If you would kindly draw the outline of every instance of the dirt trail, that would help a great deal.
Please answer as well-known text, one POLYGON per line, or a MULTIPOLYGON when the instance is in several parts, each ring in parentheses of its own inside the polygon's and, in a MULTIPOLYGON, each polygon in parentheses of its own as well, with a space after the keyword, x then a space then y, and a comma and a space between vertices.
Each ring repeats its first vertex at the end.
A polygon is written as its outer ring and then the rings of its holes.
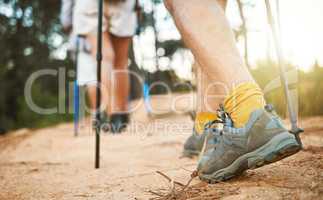
MULTIPOLYGON (((23 199, 23 200, 64 199, 68 200, 77 199, 93 199, 97 200, 118 199, 145 199, 156 197, 146 191, 157 191, 170 188, 167 180, 156 173, 157 169, 180 183, 186 183, 190 178, 191 171, 195 169, 196 159, 180 158, 183 143, 191 132, 192 121, 188 115, 170 115, 166 118, 152 120, 148 119, 141 104, 132 117, 131 127, 123 135, 113 135, 103 134, 101 145, 102 149, 101 160, 101 167, 98 171, 94 169, 94 136, 89 127, 89 119, 83 121, 81 133, 77 138, 73 137, 73 124, 62 124, 54 127, 33 131, 25 129, 0 138, 0 200, 23 199)), ((239 178, 223 183, 208 185, 195 179, 188 190, 187 197, 194 199, 300 199, 320 199, 323 193, 323 118, 316 117, 302 120, 301 124, 306 130, 302 137, 304 142, 305 150, 287 159, 259 169, 247 172, 239 178)), ((170 106, 165 100, 159 98, 154 101, 154 105, 170 106)), ((185 109, 187 105, 179 102, 180 108, 185 109)))

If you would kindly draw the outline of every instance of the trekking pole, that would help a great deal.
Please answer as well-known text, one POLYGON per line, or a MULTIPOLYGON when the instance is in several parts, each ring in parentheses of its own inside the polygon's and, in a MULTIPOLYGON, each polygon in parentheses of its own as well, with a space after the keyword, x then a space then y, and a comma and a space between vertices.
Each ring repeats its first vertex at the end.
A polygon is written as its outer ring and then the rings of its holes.
POLYGON ((96 57, 97 63, 97 77, 96 98, 96 102, 95 121, 94 125, 95 133, 95 167, 96 169, 100 168, 100 137, 101 123, 100 125, 101 118, 100 114, 101 96, 101 89, 100 91, 101 85, 101 75, 102 55, 102 27, 103 7, 103 0, 98 0, 98 17, 97 48, 97 53, 96 57))
POLYGON ((302 129, 298 127, 297 120, 297 115, 293 107, 293 103, 291 97, 288 86, 288 80, 286 79, 285 68, 285 62, 281 45, 281 43, 279 35, 280 35, 275 25, 275 23, 273 19, 270 2, 269 0, 265 0, 268 22, 271 28, 272 33, 274 41, 275 49, 278 60, 278 62, 280 73, 280 78, 282 83, 288 108, 289 116, 291 124, 291 128, 290 132, 294 134, 298 143, 302 148, 302 143, 300 139, 299 134, 304 131, 302 129))
POLYGON ((78 60, 79 50, 80 42, 80 38, 78 35, 76 38, 76 43, 75 60, 75 69, 76 77, 74 83, 74 136, 76 137, 78 136, 79 126, 79 107, 80 103, 79 94, 78 78, 78 60))

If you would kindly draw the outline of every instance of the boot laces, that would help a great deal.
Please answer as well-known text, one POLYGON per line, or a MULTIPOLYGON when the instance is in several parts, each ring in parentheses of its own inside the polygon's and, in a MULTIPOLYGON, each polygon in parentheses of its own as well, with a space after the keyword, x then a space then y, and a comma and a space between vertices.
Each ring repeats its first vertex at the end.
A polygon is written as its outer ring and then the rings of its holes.
MULTIPOLYGON (((230 127, 233 126, 233 123, 229 113, 225 111, 224 107, 221 103, 217 112, 217 119, 212 121, 211 121, 205 125, 205 130, 207 131, 211 130, 213 132, 219 132, 219 130, 224 130, 223 129, 223 126, 230 126, 230 127), (221 125, 223 125, 222 126, 218 126, 221 125)), ((223 131, 220 131, 221 132, 223 131)))

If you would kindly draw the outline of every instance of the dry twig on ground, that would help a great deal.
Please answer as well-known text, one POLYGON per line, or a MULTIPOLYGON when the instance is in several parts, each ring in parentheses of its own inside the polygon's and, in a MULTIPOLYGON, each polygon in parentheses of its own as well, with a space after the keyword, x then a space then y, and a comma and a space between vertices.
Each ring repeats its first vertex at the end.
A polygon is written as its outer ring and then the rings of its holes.
POLYGON ((195 171, 191 174, 191 178, 190 179, 185 185, 177 181, 175 181, 171 178, 165 174, 159 171, 156 171, 156 173, 160 175, 169 181, 170 185, 170 190, 169 190, 166 192, 158 192, 149 190, 148 192, 158 197, 151 198, 154 200, 169 200, 182 199, 186 199, 187 197, 186 192, 190 185, 193 179, 197 176, 197 172, 195 171), (176 187, 175 185, 179 186, 181 188, 176 187))

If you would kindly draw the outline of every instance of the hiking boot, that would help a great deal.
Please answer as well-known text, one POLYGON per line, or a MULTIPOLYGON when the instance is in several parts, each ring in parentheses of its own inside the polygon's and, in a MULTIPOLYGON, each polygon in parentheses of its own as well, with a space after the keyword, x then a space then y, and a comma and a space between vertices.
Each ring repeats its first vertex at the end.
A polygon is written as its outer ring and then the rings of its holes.
POLYGON ((193 129, 193 134, 186 140, 184 144, 183 155, 184 157, 188 157, 193 158, 191 157, 197 156, 199 155, 202 149, 206 135, 206 133, 204 133, 200 135, 196 133, 195 129, 193 129))
POLYGON ((100 122, 102 131, 105 132, 109 132, 110 130, 109 118, 106 112, 101 112, 101 118, 100 122))
POLYGON ((224 181, 241 174, 243 172, 248 169, 252 169, 260 167, 264 165, 272 163, 297 153, 301 148, 294 135, 288 132, 279 118, 273 110, 266 106, 265 109, 258 109, 251 113, 249 120, 243 128, 234 128, 232 121, 228 113, 223 112, 221 118, 223 125, 223 129, 215 128, 208 129, 207 131, 216 136, 216 141, 215 147, 205 152, 198 164, 198 173, 201 180, 211 183, 215 183, 220 181, 224 181))
MULTIPOLYGON (((210 130, 211 128, 215 128, 220 124, 218 120, 212 120, 205 124, 203 133, 199 134, 195 129, 195 126, 193 129, 193 134, 188 138, 184 144, 183 156, 192 158, 192 157, 197 156, 202 152, 200 151, 204 150, 205 151, 214 147, 216 142, 216 138, 214 134, 212 134, 206 130, 210 130), (205 148, 203 149, 204 145, 205 142, 205 148)), ((221 113, 217 113, 217 115, 221 115, 221 113)), ((229 121, 228 124, 230 123, 229 121)))
MULTIPOLYGON (((91 115, 91 123, 92 127, 94 130, 100 127, 101 127, 101 121, 97 120, 97 115, 96 117, 97 112, 93 112, 91 115)), ((100 115, 101 118, 101 111, 99 115, 100 115)))
POLYGON ((94 129, 98 128, 99 125, 102 131, 107 132, 110 130, 109 120, 107 115, 106 112, 102 111, 100 113, 100 121, 97 121, 96 118, 95 113, 93 114, 92 119, 92 126, 94 129))
POLYGON ((119 113, 115 113, 117 114, 112 114, 110 118, 110 128, 112 133, 115 134, 121 133, 127 126, 129 122, 129 114, 119 113))
POLYGON ((184 157, 188 157, 191 158, 195 156, 198 156, 202 150, 204 145, 204 141, 206 144, 206 148, 208 149, 214 147, 215 142, 215 138, 213 134, 210 134, 206 131, 205 130, 202 134, 198 134, 193 128, 193 134, 188 138, 184 144, 183 155, 184 157))

